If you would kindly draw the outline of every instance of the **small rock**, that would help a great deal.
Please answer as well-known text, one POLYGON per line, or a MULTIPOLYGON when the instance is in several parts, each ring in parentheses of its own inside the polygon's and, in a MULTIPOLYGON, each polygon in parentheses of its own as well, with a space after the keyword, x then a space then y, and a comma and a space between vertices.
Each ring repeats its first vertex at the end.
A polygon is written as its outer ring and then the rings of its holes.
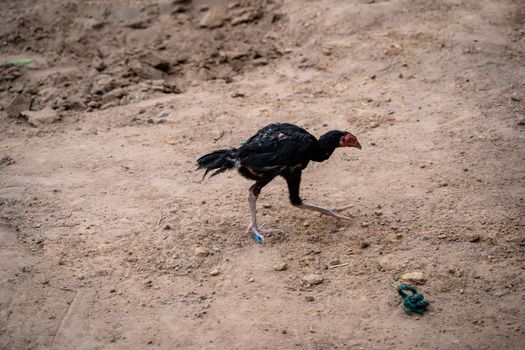
POLYGON ((468 236, 468 241, 472 243, 478 243, 481 239, 480 235, 478 234, 474 234, 469 237, 468 236))
POLYGON ((518 102, 522 100, 522 98, 517 92, 513 92, 515 93, 512 93, 511 98, 512 101, 518 102))
POLYGON ((107 92, 119 86, 115 78, 108 74, 98 74, 94 79, 90 93, 95 95, 102 94, 107 92))
POLYGON ((92 109, 97 109, 101 107, 101 103, 97 101, 92 101, 88 102, 87 106, 92 109))
MULTIPOLYGON (((145 62, 143 62, 138 59, 133 59, 126 63, 131 72, 141 78, 151 80, 159 80, 163 78, 163 71, 155 68, 151 65, 145 62)), ((151 63, 155 64, 154 62, 151 63)))
POLYGON ((448 183, 446 182, 442 182, 437 186, 442 187, 447 187, 448 185, 448 183))
POLYGON ((369 127, 372 128, 377 128, 379 125, 377 122, 373 121, 369 123, 369 127))
POLYGON ((168 211, 173 214, 177 212, 177 208, 172 208, 168 211))
POLYGON ((209 254, 209 250, 203 247, 196 247, 194 250, 194 252, 195 256, 202 257, 207 257, 209 254))
POLYGON ((323 276, 318 274, 308 274, 304 276, 303 275, 302 280, 307 283, 311 286, 321 284, 324 280, 323 276))
POLYGON ((314 300, 316 299, 312 296, 305 296, 305 301, 310 302, 316 301, 314 300))
POLYGON ((109 290, 109 293, 114 293, 117 291, 115 290, 117 289, 113 288, 109 290))
POLYGON ((25 111, 30 109, 32 101, 30 97, 23 95, 19 94, 12 100, 6 108, 6 112, 9 117, 15 118, 19 116, 22 111, 25 111))
POLYGON ((122 98, 123 96, 127 94, 125 90, 121 88, 115 88, 107 93, 102 97, 101 102, 104 104, 109 102, 113 100, 122 98))
POLYGON ((274 266, 274 270, 279 271, 283 271, 287 270, 288 266, 287 263, 283 262, 281 263, 279 263, 274 266))
POLYGON ((332 53, 331 49, 327 47, 323 48, 323 55, 328 56, 330 56, 332 53))
POLYGON ((331 266, 334 266, 342 264, 340 263, 342 262, 338 259, 335 259, 329 262, 330 267, 331 266))
POLYGON ((233 98, 245 97, 245 94, 240 92, 233 92, 231 95, 232 99, 233 98))
POLYGON ((220 274, 220 271, 217 269, 215 269, 211 271, 210 274, 212 276, 216 276, 220 274))
POLYGON ((498 290, 490 290, 491 293, 495 296, 499 298, 505 295, 510 293, 510 290, 506 289, 500 289, 498 290))
POLYGON ((268 64, 268 60, 266 58, 262 57, 255 59, 252 62, 253 65, 256 66, 264 66, 268 64))
POLYGON ((171 228, 172 227, 168 224, 167 224, 162 228, 165 230, 170 230, 171 228))
POLYGON ((375 210, 374 213, 376 216, 381 216, 383 214, 382 211, 378 210, 375 210))
POLYGON ((248 282, 251 283, 253 283, 255 281, 253 277, 252 277, 250 278, 249 278, 248 282))
POLYGON ((27 118, 28 122, 35 126, 40 126, 46 124, 50 124, 58 120, 59 120, 59 116, 57 112, 49 107, 47 107, 39 111, 23 111, 19 114, 27 118))
POLYGON ((213 29, 214 28, 221 27, 224 23, 226 15, 226 8, 219 6, 214 6, 204 15, 199 24, 200 27, 213 29))
POLYGON ((165 118, 165 117, 169 116, 169 112, 163 111, 164 112, 159 113, 158 118, 165 118))
POLYGON ((370 245, 370 243, 366 241, 362 242, 361 241, 360 247, 363 249, 365 249, 369 247, 370 245))
POLYGON ((426 283, 426 278, 422 272, 414 271, 416 272, 412 272, 406 273, 401 276, 401 280, 405 283, 411 284, 422 285, 426 283))
POLYGON ((361 222, 361 226, 364 228, 365 228, 369 227, 369 223, 367 222, 361 222))

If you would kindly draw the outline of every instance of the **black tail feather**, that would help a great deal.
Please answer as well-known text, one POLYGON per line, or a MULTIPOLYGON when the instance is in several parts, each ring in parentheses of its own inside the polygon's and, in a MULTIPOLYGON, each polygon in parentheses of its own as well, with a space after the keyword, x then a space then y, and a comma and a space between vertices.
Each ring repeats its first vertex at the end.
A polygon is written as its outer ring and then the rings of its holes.
POLYGON ((213 170, 217 169, 210 177, 217 175, 225 171, 235 167, 236 155, 236 149, 231 149, 227 150, 218 150, 208 154, 204 155, 197 160, 198 169, 206 169, 203 180, 209 172, 213 170))

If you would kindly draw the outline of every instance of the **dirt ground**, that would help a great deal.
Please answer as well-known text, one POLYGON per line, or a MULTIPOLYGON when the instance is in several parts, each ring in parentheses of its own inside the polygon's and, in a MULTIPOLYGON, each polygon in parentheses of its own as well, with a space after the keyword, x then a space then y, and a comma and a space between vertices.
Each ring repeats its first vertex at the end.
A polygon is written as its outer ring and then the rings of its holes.
POLYGON ((100 1, 7 1, 1 1, 0 59, 0 349, 519 349, 525 340, 525 4, 519 0, 422 0, 100 1), (328 162, 311 164, 303 174, 302 195, 311 202, 336 206, 353 202, 354 221, 346 223, 291 207, 285 182, 278 178, 264 189, 257 206, 261 224, 282 229, 260 246, 245 232, 249 216, 247 198, 250 182, 231 172, 201 182, 202 173, 195 171, 195 160, 205 152, 236 145, 270 122, 292 122, 318 135, 334 128, 353 132, 364 149, 338 149, 328 162), (427 281, 417 287, 432 304, 425 315, 406 314, 395 288, 406 272, 421 272, 427 281), (33 59, 29 65, 5 64, 15 58, 33 59), (309 273, 322 276, 314 286, 304 280, 309 273))

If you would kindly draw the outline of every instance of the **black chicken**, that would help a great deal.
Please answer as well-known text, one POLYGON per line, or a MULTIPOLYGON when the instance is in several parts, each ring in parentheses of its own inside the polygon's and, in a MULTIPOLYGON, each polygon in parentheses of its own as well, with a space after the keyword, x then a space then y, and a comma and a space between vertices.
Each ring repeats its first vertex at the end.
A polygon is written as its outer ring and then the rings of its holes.
POLYGON ((198 169, 206 169, 204 176, 211 170, 215 170, 211 177, 232 168, 237 168, 240 174, 249 179, 257 181, 249 188, 249 202, 251 214, 251 220, 246 233, 251 232, 255 240, 259 242, 265 241, 263 234, 272 230, 259 228, 256 221, 256 200, 262 188, 279 175, 285 178, 288 185, 291 204, 299 208, 312 210, 341 219, 351 219, 336 212, 349 208, 351 205, 339 208, 327 208, 305 203, 300 197, 299 193, 302 170, 306 168, 310 161, 322 162, 328 159, 337 147, 355 147, 361 149, 361 146, 356 137, 350 133, 336 130, 330 131, 323 135, 318 140, 305 130, 295 125, 283 123, 284 124, 271 124, 261 129, 238 149, 219 150, 202 156, 197 161, 198 169))

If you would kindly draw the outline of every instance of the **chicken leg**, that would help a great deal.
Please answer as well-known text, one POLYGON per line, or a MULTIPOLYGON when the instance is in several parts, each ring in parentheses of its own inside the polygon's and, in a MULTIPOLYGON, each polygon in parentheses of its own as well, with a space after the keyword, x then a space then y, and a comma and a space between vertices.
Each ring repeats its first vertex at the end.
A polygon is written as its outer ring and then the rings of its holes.
POLYGON ((330 216, 344 220, 351 220, 351 216, 346 216, 338 214, 338 212, 353 207, 353 205, 349 205, 341 207, 335 208, 331 208, 323 207, 302 202, 302 203, 297 206, 301 209, 304 209, 316 211, 322 214, 330 216))
POLYGON ((334 208, 329 208, 311 204, 305 203, 300 197, 299 192, 300 188, 301 176, 302 171, 300 169, 296 168, 286 175, 285 178, 287 182, 289 190, 290 200, 293 205, 301 209, 313 210, 321 213, 322 214, 334 217, 345 220, 351 220, 350 217, 338 214, 338 212, 345 210, 353 206, 354 205, 347 205, 342 207, 334 208))
POLYGON ((253 238, 259 243, 263 243, 265 239, 264 234, 277 231, 276 229, 257 227, 256 210, 256 202, 259 195, 263 187, 271 181, 271 179, 267 181, 258 181, 250 187, 249 192, 249 198, 248 198, 251 216, 251 220, 246 232, 247 233, 251 233, 253 238))

